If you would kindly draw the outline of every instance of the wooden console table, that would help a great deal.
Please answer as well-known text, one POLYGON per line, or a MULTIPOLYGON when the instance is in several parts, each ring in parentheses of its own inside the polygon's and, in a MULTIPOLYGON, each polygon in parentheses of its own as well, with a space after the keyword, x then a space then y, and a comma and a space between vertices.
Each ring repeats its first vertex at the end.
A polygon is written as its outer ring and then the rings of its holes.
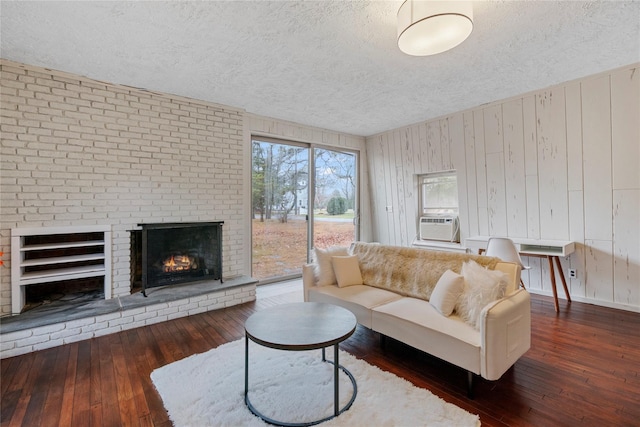
MULTIPOLYGON (((555 312, 559 313, 559 308, 556 285, 556 277, 554 263, 555 262, 557 269, 568 303, 572 303, 559 257, 564 257, 568 256, 575 251, 575 246, 574 242, 568 241, 544 240, 517 238, 511 238, 520 254, 526 256, 530 256, 547 258, 549 265, 551 283, 554 298, 555 312)), ((483 252, 486 248, 490 236, 475 236, 465 240, 466 247, 479 254, 483 252)))

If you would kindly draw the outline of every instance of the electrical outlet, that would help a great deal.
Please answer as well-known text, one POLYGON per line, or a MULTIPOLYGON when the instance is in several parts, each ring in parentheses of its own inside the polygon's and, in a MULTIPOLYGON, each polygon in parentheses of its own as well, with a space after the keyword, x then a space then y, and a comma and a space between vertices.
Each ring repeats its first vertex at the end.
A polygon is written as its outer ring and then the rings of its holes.
POLYGON ((577 278, 577 270, 575 269, 570 268, 568 271, 569 278, 573 279, 577 278))

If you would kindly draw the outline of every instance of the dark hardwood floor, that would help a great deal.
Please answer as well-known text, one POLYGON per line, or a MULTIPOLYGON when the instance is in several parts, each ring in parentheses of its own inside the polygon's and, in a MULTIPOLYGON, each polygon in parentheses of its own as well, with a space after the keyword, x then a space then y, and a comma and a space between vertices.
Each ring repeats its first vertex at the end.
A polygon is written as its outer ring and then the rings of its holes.
MULTIPOLYGON (((532 349, 499 380, 492 382, 479 379, 476 383, 474 401, 466 398, 466 372, 392 340, 388 340, 384 351, 380 348, 377 334, 361 327, 341 348, 383 369, 394 373, 473 413, 479 414, 483 425, 492 426, 514 425, 521 426, 640 426, 640 314, 577 303, 568 306, 561 300, 561 314, 555 315, 552 298, 532 295, 532 349)), ((301 290, 281 294, 267 293, 255 302, 158 324, 7 359, 1 360, 1 426, 102 426, 171 425, 160 398, 150 381, 150 373, 156 368, 196 353, 204 352, 223 343, 242 338, 244 321, 251 313, 276 304, 301 300, 301 290)))

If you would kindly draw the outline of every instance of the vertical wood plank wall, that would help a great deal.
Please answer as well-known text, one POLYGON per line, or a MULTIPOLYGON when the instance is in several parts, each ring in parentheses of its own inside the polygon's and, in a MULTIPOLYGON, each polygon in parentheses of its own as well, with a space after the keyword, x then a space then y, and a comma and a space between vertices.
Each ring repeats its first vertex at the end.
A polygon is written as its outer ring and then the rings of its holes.
MULTIPOLYGON (((578 279, 568 279, 572 297, 577 300, 640 312, 640 63, 627 67, 398 129, 392 130, 366 138, 370 176, 373 240, 392 245, 409 246, 417 236, 418 220, 418 200, 417 174, 455 169, 457 173, 460 208, 461 239, 476 235, 502 235, 522 238, 572 240, 576 242, 576 252, 562 261, 563 269, 576 268, 578 279)), ((548 266, 545 259, 530 257, 523 260, 533 268, 522 275, 532 292, 551 294, 548 266)))

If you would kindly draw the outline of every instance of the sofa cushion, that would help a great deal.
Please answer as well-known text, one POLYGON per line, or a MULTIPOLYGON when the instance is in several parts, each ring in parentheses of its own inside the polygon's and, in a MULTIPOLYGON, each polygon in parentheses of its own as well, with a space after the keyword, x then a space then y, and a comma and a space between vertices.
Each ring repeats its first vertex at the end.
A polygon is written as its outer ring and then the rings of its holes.
POLYGON ((313 253, 313 262, 315 281, 316 285, 319 286, 336 285, 336 279, 331 260, 331 256, 344 256, 348 255, 348 248, 344 247, 334 246, 325 249, 319 248, 314 248, 313 253))
POLYGON ((403 298, 374 308, 372 312, 372 329, 382 334, 393 338, 475 373, 480 373, 481 355, 481 333, 460 319, 455 313, 449 317, 442 316, 428 301, 414 298, 403 298))
POLYGON ((356 285, 342 288, 335 286, 323 286, 310 288, 308 292, 308 301, 321 302, 335 304, 341 306, 353 312, 357 319, 358 323, 368 328, 371 328, 371 308, 399 299, 403 297, 392 292, 364 285, 356 285))
POLYGON ((450 270, 446 270, 438 281, 431 295, 429 302, 444 316, 450 316, 454 309, 458 299, 464 290, 465 286, 464 277, 450 270))
POLYGON ((336 278, 338 287, 343 287, 357 285, 362 285, 363 283, 358 261, 358 257, 354 255, 350 256, 332 256, 331 261, 336 278))
POLYGON ((468 261, 463 265, 462 270, 465 286, 456 306, 456 311, 465 322, 477 329, 480 327, 480 316, 483 308, 491 302, 500 299, 505 295, 505 291, 507 284, 507 275, 501 271, 493 270, 489 270, 479 265, 473 261, 468 261))
POLYGON ((351 254, 358 255, 364 284, 390 290, 405 296, 423 299, 428 301, 438 280, 447 269, 460 273, 463 263, 468 260, 474 260, 484 266, 493 269, 501 259, 498 258, 467 254, 383 245, 359 242, 354 242, 351 247, 351 254))

